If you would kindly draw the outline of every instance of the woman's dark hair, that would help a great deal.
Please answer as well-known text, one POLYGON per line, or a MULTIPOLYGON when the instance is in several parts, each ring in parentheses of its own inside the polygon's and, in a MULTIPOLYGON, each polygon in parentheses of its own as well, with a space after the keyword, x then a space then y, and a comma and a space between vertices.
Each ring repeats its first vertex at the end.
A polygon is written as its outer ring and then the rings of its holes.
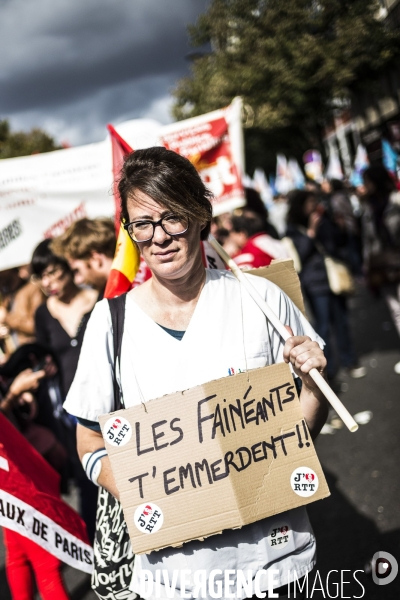
POLYGON ((375 195, 379 197, 386 197, 390 195, 395 189, 395 184, 392 178, 389 173, 384 166, 380 165, 369 166, 364 172, 363 175, 364 181, 367 180, 373 184, 375 188, 375 195))
POLYGON ((163 147, 153 147, 146 149, 138 150, 128 155, 121 170, 121 177, 118 185, 121 201, 121 220, 129 223, 129 216, 127 208, 127 199, 134 199, 136 189, 152 198, 152 199, 172 212, 186 217, 191 221, 197 221, 206 225, 201 234, 201 239, 206 240, 209 234, 212 216, 211 191, 207 189, 195 168, 189 160, 163 147))
POLYGON ((304 213, 304 206, 307 200, 311 197, 315 198, 315 194, 313 191, 301 190, 294 190, 288 193, 288 204, 287 223, 307 227, 308 225, 309 216, 304 213))
POLYGON ((52 239, 46 239, 39 244, 35 249, 32 256, 31 267, 32 274, 38 277, 41 277, 46 268, 50 266, 61 267, 64 272, 70 272, 70 268, 66 260, 52 252, 51 247, 52 239))

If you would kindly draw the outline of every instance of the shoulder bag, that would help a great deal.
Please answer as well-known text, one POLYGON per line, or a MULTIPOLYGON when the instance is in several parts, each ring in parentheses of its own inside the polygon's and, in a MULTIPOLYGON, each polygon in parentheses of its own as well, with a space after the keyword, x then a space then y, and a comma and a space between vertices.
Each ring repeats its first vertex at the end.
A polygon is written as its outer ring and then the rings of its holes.
MULTIPOLYGON (((133 592, 129 590, 134 566, 134 556, 131 546, 130 540, 121 505, 117 499, 101 486, 99 492, 96 520, 96 530, 94 544, 94 569, 92 575, 92 588, 100 599, 120 598, 126 600, 134 600, 138 596, 133 592)), ((108 300, 112 321, 114 356, 113 382, 114 396, 114 410, 118 410, 124 407, 123 397, 118 378, 125 313, 126 293, 118 297, 108 300)))
POLYGON ((336 295, 345 294, 353 294, 355 290, 354 280, 350 270, 345 263, 327 254, 323 247, 319 243, 314 242, 318 251, 323 257, 328 279, 329 286, 332 293, 336 295))

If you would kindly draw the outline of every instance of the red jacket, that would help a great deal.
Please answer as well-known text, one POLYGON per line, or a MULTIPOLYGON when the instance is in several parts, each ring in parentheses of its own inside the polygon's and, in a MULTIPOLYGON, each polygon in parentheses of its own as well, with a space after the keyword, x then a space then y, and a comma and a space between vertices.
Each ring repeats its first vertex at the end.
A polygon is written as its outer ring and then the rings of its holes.
POLYGON ((240 268, 251 269, 269 265, 274 258, 282 258, 279 251, 281 243, 265 233, 260 233, 249 238, 241 250, 233 259, 240 268))

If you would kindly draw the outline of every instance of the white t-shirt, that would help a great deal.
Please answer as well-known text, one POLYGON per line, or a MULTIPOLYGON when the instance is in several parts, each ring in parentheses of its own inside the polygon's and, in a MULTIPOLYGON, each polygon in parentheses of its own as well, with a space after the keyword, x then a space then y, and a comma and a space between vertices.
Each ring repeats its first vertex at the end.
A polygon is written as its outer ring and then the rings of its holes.
MULTIPOLYGON (((188 327, 181 341, 174 338, 150 318, 136 303, 131 293, 127 294, 124 333, 121 354, 121 381, 125 405, 129 407, 174 392, 179 391, 238 372, 283 361, 283 342, 254 301, 230 272, 207 269, 205 284, 188 327)), ((279 576, 275 576, 276 588, 287 583, 288 570, 296 570, 299 578, 314 567, 315 561, 315 541, 305 508, 300 507, 243 527, 238 530, 229 530, 201 541, 192 541, 179 548, 169 548, 141 556, 134 569, 167 569, 171 580, 174 569, 204 570, 251 569, 255 575, 258 570, 272 567, 279 570, 279 576), (266 538, 276 524, 287 524, 292 534, 285 548, 271 548, 266 538)), ((64 406, 68 412, 83 419, 97 421, 100 415, 113 411, 113 342, 110 313, 107 300, 97 303, 87 326, 76 375, 64 406)), ((278 287, 264 278, 248 275, 256 288, 284 324, 291 326, 295 335, 307 335, 324 344, 301 313, 278 287)), ((190 584, 185 592, 192 591, 190 584)))

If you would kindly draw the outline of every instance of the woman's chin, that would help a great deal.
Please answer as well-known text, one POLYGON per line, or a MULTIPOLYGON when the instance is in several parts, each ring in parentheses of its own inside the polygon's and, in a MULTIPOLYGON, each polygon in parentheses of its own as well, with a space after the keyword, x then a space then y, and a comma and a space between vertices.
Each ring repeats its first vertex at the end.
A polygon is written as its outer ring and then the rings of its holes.
POLYGON ((152 270, 153 274, 162 279, 176 279, 184 275, 186 271, 186 265, 182 264, 177 264, 179 263, 172 261, 164 262, 155 266, 152 270))

